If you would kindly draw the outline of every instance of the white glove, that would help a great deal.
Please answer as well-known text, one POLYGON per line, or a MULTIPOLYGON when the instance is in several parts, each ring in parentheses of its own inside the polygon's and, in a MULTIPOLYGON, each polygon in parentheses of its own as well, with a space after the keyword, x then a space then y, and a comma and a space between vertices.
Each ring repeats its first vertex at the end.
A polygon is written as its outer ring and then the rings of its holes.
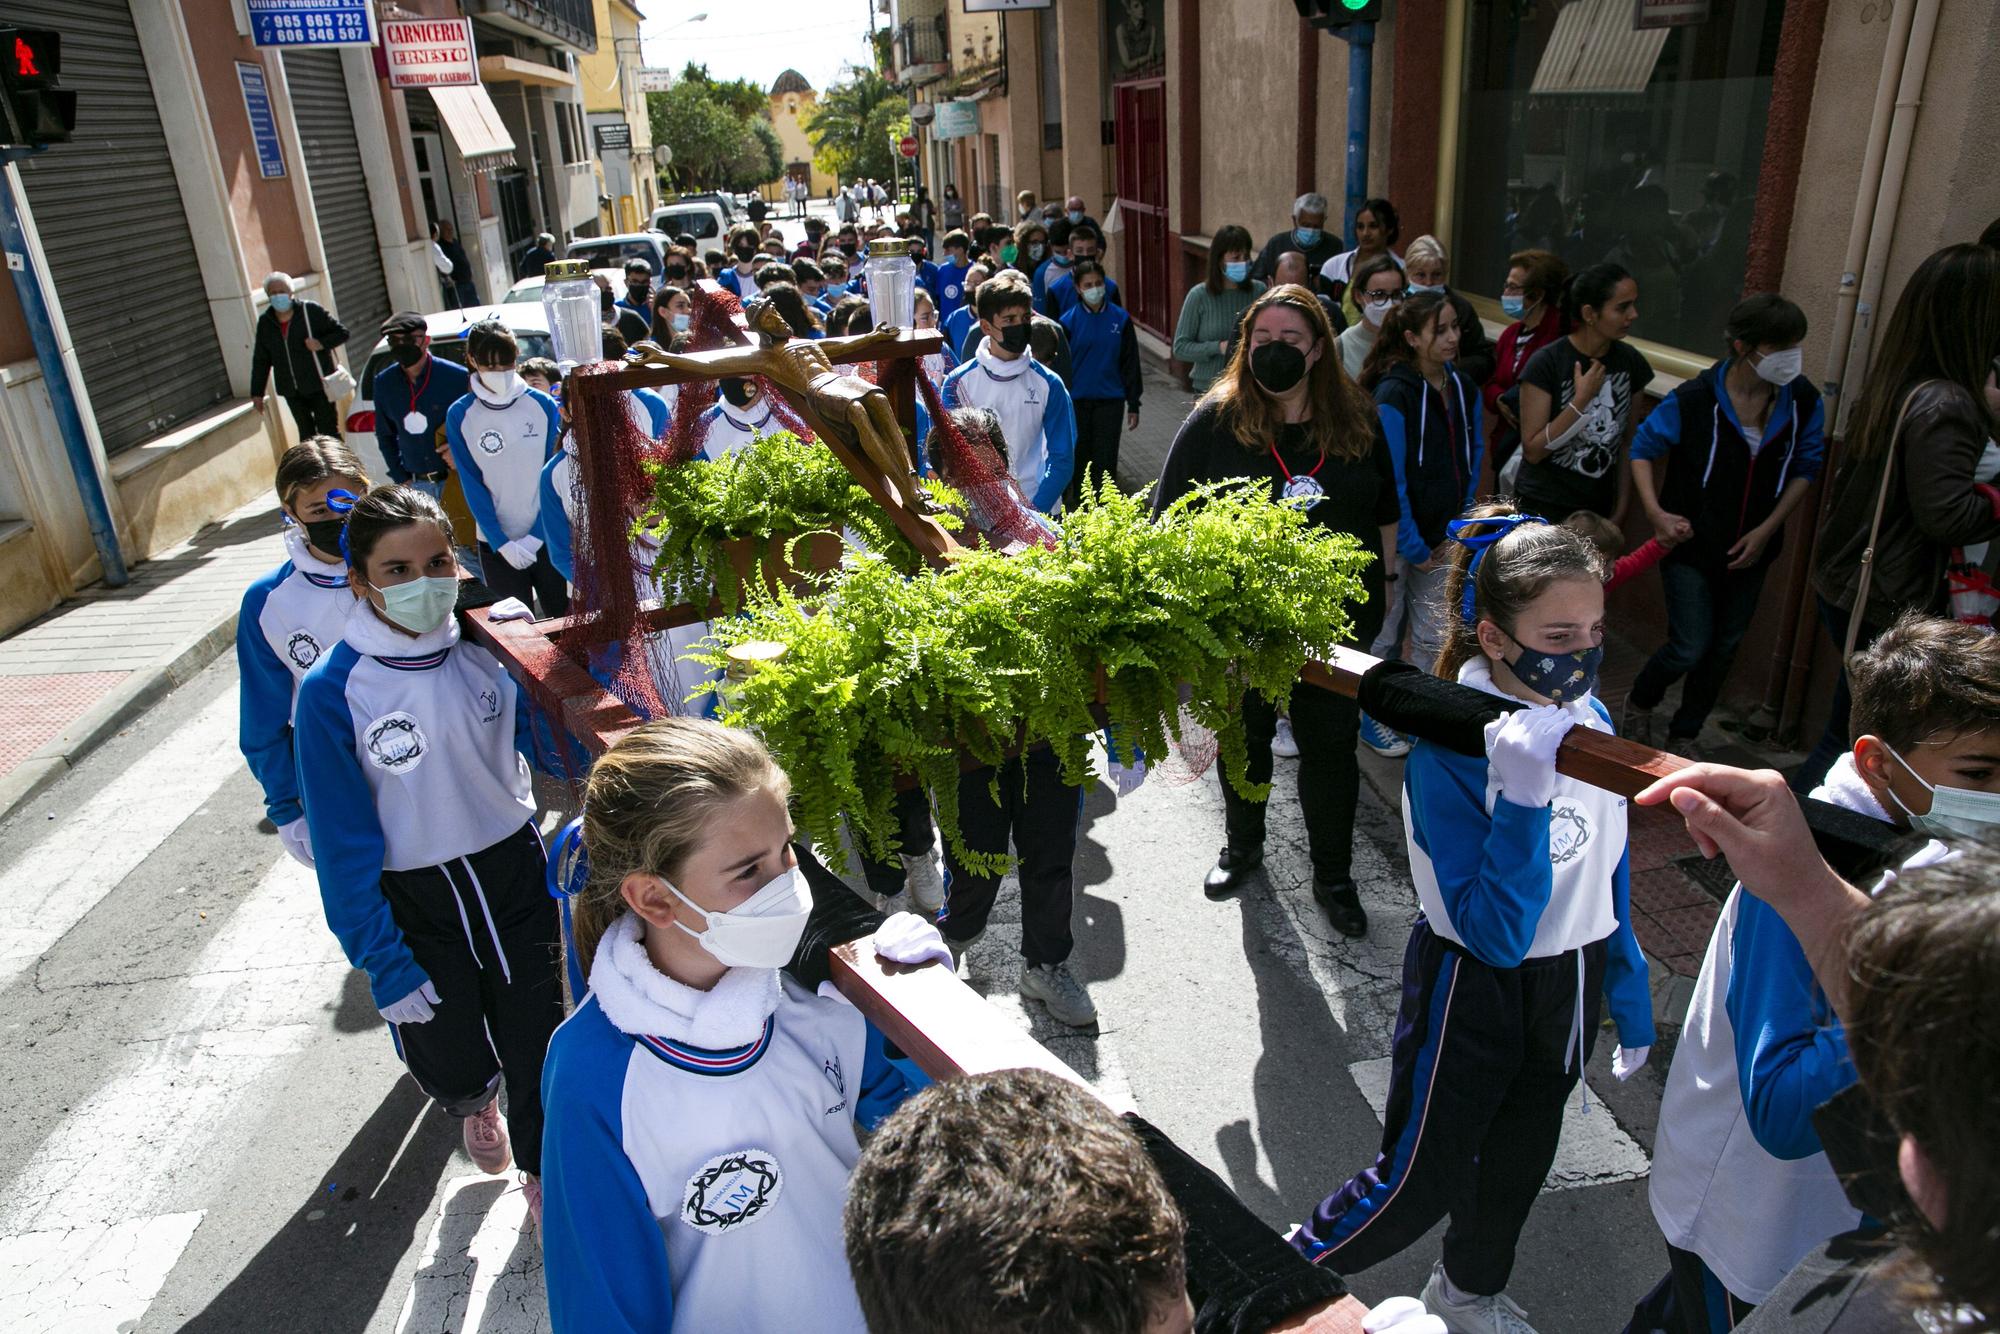
POLYGON ((421 986, 390 1006, 381 1008, 379 1012, 385 1020, 395 1024, 426 1023, 434 1017, 434 1006, 442 1002, 433 982, 426 981, 421 986))
POLYGON ((310 868, 315 865, 304 818, 300 817, 280 828, 278 832, 285 851, 304 866, 310 868))
POLYGON ((542 544, 541 540, 532 536, 526 536, 508 542, 499 548, 499 553, 515 570, 525 570, 533 566, 542 544))
POLYGON ((1627 1080, 1647 1063, 1650 1051, 1650 1045, 1637 1048, 1628 1048, 1621 1045, 1615 1051, 1612 1060, 1613 1074, 1618 1081, 1623 1082, 1627 1080))
POLYGON ((895 963, 906 965, 918 965, 932 960, 949 965, 952 961, 950 952, 941 934, 933 924, 914 913, 898 912, 888 917, 873 935, 871 943, 876 954, 895 963))
POLYGON ((1546 807, 1552 800, 1556 778, 1554 761, 1563 737, 1573 726, 1576 719, 1565 709, 1554 704, 1518 710, 1485 724, 1484 733, 1489 762, 1499 780, 1500 793, 1514 804, 1531 808, 1546 807))
MULTIPOLYGON (((489 609, 488 621, 533 620, 534 616, 533 610, 518 598, 508 597, 494 604, 489 609)), ((520 565, 515 568, 525 568, 520 565)))
POLYGON ((1109 776, 1119 797, 1127 797, 1143 784, 1147 775, 1147 764, 1143 758, 1135 757, 1134 763, 1130 767, 1112 759, 1108 764, 1109 776))
POLYGON ((1396 1296, 1388 1299, 1369 1310, 1363 1317, 1361 1327, 1365 1334, 1380 1334, 1384 1331, 1391 1331, 1395 1334, 1450 1334, 1449 1327, 1438 1317, 1429 1313, 1421 1300, 1407 1296, 1396 1296))

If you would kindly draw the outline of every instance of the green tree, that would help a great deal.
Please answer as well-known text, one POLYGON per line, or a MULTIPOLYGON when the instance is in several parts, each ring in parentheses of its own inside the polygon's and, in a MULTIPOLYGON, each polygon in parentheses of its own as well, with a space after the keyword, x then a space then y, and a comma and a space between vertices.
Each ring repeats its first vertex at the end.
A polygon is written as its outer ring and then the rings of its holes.
POLYGON ((752 191, 777 179, 784 171, 782 147, 773 126, 761 116, 753 116, 743 123, 737 149, 726 164, 722 179, 724 188, 733 191, 752 191))
POLYGON ((725 165, 738 154, 744 130, 741 119, 714 98, 710 88, 702 83, 684 80, 665 92, 648 94, 648 112, 654 143, 669 145, 674 156, 667 173, 677 190, 720 184, 725 165))
POLYGON ((876 71, 850 67, 847 79, 828 88, 820 97, 812 118, 805 126, 821 168, 842 178, 869 177, 886 182, 892 176, 892 148, 887 134, 899 124, 907 126, 907 104, 876 71))

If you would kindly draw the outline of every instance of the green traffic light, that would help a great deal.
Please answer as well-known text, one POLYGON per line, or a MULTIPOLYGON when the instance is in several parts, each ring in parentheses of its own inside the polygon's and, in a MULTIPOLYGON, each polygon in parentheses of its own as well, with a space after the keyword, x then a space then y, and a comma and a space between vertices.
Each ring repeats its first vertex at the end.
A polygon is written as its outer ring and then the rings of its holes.
POLYGON ((1367 9, 1372 0, 1340 0, 1342 7, 1351 12, 1356 12, 1367 9))

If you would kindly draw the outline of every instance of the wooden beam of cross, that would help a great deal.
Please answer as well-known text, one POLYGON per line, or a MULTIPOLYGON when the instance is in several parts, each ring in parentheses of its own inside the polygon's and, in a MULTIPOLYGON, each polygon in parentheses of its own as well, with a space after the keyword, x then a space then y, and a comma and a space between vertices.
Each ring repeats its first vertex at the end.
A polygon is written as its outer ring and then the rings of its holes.
MULTIPOLYGON (((672 353, 646 342, 638 345, 627 365, 615 372, 577 378, 577 392, 592 394, 734 377, 758 377, 783 400, 844 465, 927 562, 942 567, 959 545, 931 516, 927 502, 916 485, 916 378, 922 358, 945 349, 940 331, 883 328, 859 336, 816 340, 796 338, 775 309, 764 305, 731 319, 737 345, 696 353, 672 353), (877 364, 879 384, 836 369, 862 362, 877 364)), ((712 303, 725 301, 725 289, 706 278, 695 285, 712 303)))

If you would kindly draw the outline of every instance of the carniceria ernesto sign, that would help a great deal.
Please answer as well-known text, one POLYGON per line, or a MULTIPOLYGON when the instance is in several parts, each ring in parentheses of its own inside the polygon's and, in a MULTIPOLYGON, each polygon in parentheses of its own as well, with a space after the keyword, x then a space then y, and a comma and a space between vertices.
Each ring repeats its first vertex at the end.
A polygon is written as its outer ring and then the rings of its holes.
POLYGON ((466 18, 386 21, 382 25, 384 53, 391 88, 476 87, 480 82, 470 20, 466 18))

